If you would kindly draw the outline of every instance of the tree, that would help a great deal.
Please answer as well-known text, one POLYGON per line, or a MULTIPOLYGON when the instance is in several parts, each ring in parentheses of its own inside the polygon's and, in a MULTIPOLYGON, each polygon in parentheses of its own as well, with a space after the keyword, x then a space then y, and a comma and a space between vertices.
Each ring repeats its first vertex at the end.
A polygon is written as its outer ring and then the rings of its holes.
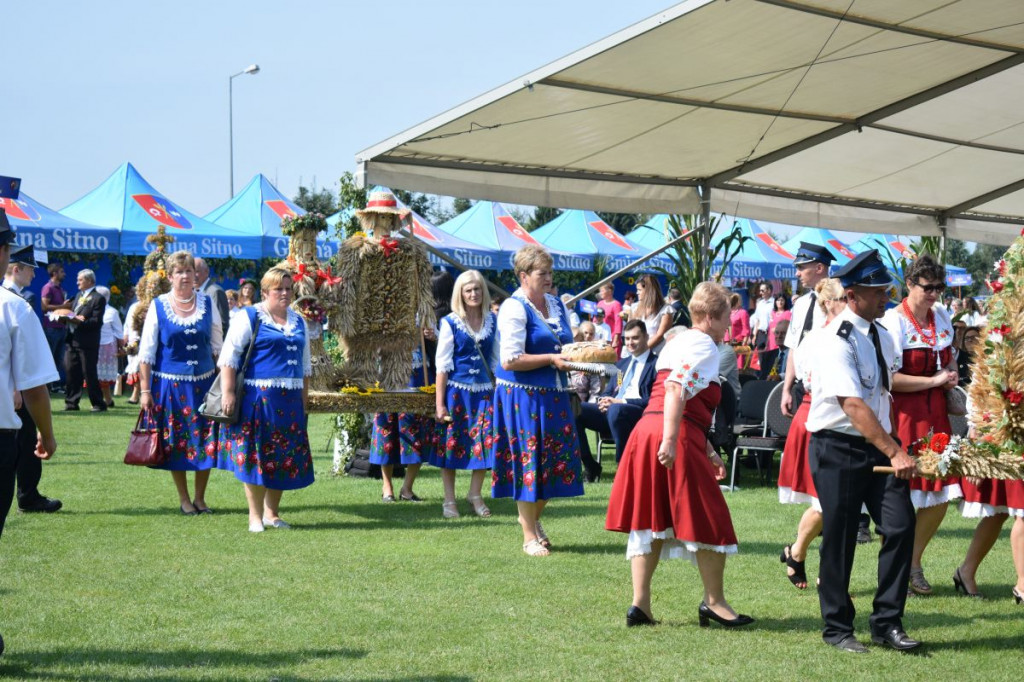
POLYGON ((545 207, 536 207, 532 215, 523 226, 528 232, 530 232, 550 222, 556 218, 562 213, 561 209, 545 207))
POLYGON ((330 216, 338 211, 338 204, 334 193, 325 187, 318 190, 304 186, 299 186, 298 193, 293 199, 294 203, 308 212, 317 212, 326 216, 330 216))
POLYGON ((455 198, 452 205, 452 209, 455 216, 459 215, 472 208, 473 204, 472 200, 461 198, 455 198))
POLYGON ((597 213, 601 219, 610 226, 621 234, 626 234, 633 230, 636 226, 643 224, 646 218, 644 214, 628 213, 603 213, 597 213))
POLYGON ((351 172, 345 171, 339 180, 339 209, 350 211, 346 218, 338 222, 336 229, 336 234, 340 241, 351 236, 361 229, 358 219, 353 211, 363 208, 366 203, 367 189, 358 187, 354 176, 351 172))
MULTIPOLYGON (((669 281, 669 286, 679 288, 682 301, 689 301, 697 285, 705 281, 721 282, 724 273, 732 261, 739 253, 745 242, 752 238, 743 235, 740 227, 736 224, 726 236, 713 247, 704 247, 700 235, 700 230, 694 229, 699 225, 701 218, 696 215, 670 215, 668 221, 669 240, 676 239, 689 230, 693 230, 688 237, 663 253, 672 263, 677 272, 671 273, 663 268, 655 268, 669 281), (721 268, 715 273, 716 261, 721 262, 721 268)), ((707 239, 710 244, 722 222, 723 215, 712 216, 708 226, 707 239)))

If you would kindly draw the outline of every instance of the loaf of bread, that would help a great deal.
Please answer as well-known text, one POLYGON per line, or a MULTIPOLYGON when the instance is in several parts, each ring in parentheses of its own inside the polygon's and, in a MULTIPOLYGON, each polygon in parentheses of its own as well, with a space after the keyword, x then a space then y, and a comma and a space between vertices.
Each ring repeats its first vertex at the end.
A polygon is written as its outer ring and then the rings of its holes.
POLYGON ((562 355, 571 362, 586 363, 596 363, 615 364, 617 357, 614 348, 605 341, 586 341, 568 344, 562 347, 562 355))

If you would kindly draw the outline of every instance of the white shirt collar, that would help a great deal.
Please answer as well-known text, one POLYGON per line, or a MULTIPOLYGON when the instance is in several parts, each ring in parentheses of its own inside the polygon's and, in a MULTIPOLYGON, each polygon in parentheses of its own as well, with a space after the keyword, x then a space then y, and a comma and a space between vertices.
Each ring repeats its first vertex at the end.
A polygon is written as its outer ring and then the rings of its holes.
POLYGON ((201 291, 205 290, 205 288, 210 281, 210 280, 209 276, 208 278, 198 285, 196 289, 197 291, 201 291))
POLYGON ((80 292, 80 296, 83 298, 89 295, 95 288, 95 286, 92 286, 80 292))
POLYGON ((636 360, 637 367, 638 366, 645 364, 649 358, 652 350, 648 347, 645 351, 638 356, 630 356, 636 360))
POLYGON ((3 286, 8 289, 20 295, 22 288, 18 286, 14 280, 9 278, 5 277, 3 281, 3 286))
POLYGON ((866 336, 869 335, 872 322, 861 317, 855 313, 848 307, 840 314, 841 319, 851 321, 857 330, 866 336))

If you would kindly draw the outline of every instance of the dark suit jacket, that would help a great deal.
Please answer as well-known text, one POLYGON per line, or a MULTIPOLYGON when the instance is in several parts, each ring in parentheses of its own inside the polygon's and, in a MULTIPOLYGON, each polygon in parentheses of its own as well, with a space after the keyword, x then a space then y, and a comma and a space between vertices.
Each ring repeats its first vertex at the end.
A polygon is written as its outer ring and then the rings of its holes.
MULTIPOLYGON (((760 369, 758 373, 758 379, 763 380, 768 379, 773 365, 779 357, 780 349, 774 349, 769 351, 762 351, 760 355, 760 369)), ((777 371, 778 377, 784 377, 786 369, 785 365, 786 359, 784 358, 779 364, 777 371)))
MULTIPOLYGON (((653 384, 657 374, 656 365, 658 355, 652 351, 648 357, 640 376, 638 388, 641 397, 637 399, 626 399, 627 403, 645 409, 649 401, 653 384)), ((609 381, 602 396, 614 398, 618 392, 620 383, 624 377, 633 356, 629 356, 615 364, 620 369, 615 382, 609 381)))
POLYGON ((77 294, 72 303, 72 308, 76 315, 82 316, 86 321, 75 324, 69 325, 69 335, 68 339, 70 344, 79 348, 98 348, 106 304, 104 297, 100 295, 93 288, 86 303, 79 308, 82 293, 77 294))
POLYGON ((208 295, 216 306, 219 313, 223 332, 226 336, 229 319, 229 303, 224 289, 210 279, 208 279, 206 283, 202 288, 202 292, 208 295))

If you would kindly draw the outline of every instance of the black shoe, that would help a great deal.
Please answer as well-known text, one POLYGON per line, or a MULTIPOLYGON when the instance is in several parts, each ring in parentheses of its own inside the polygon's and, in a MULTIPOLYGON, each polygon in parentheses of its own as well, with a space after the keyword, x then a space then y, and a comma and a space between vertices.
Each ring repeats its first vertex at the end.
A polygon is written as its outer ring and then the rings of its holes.
POLYGON ((911 638, 901 629, 897 627, 892 627, 881 635, 873 634, 871 639, 874 643, 884 645, 899 651, 909 651, 921 646, 921 642, 911 638))
POLYGON ((2 655, 4 651, 5 647, 4 641, 2 636, 0 636, 0 655, 2 655))
POLYGON ((80 411, 80 409, 78 405, 74 405, 66 404, 64 408, 64 411, 80 411))
POLYGON ((873 539, 869 525, 861 525, 858 527, 857 538, 857 544, 864 544, 871 543, 873 539))
POLYGON ((979 591, 973 592, 969 592, 961 576, 959 566, 953 574, 953 581, 956 592, 965 596, 980 599, 984 599, 983 594, 979 591))
POLYGON ((869 649, 852 635, 849 635, 839 641, 834 643, 829 644, 838 650, 849 653, 864 654, 869 653, 869 649))
POLYGON ((105 405, 102 405, 98 406, 93 406, 90 411, 94 413, 104 412, 107 411, 107 407, 105 405))
POLYGON ((1024 600, 1024 594, 1021 594, 1015 587, 1011 589, 1015 604, 1020 605, 1024 600))
POLYGON ((106 403, 106 407, 108 408, 112 408, 115 407, 115 403, 112 399, 111 401, 106 403))
POLYGON ((586 482, 591 483, 600 482, 603 470, 602 466, 598 464, 595 468, 588 468, 586 474, 586 482))
POLYGON ((635 606, 631 606, 626 615, 626 627, 647 626, 652 626, 656 624, 656 621, 652 620, 643 610, 635 606))
POLYGON ((703 602, 699 606, 698 613, 700 627, 708 627, 712 620, 726 627, 739 627, 748 625, 756 621, 755 619, 745 614, 739 614, 735 619, 726 619, 718 615, 703 602))
POLYGON ((418 503, 423 502, 423 499, 419 497, 414 493, 410 493, 409 497, 404 494, 400 494, 399 498, 401 501, 418 503))
POLYGON ((35 500, 22 505, 19 501, 18 510, 24 513, 52 513, 62 509, 62 501, 55 499, 51 499, 44 496, 41 496, 35 500))
POLYGON ((188 511, 183 507, 185 506, 181 505, 180 508, 181 513, 186 516, 195 516, 199 513, 198 511, 194 509, 192 511, 188 511))

